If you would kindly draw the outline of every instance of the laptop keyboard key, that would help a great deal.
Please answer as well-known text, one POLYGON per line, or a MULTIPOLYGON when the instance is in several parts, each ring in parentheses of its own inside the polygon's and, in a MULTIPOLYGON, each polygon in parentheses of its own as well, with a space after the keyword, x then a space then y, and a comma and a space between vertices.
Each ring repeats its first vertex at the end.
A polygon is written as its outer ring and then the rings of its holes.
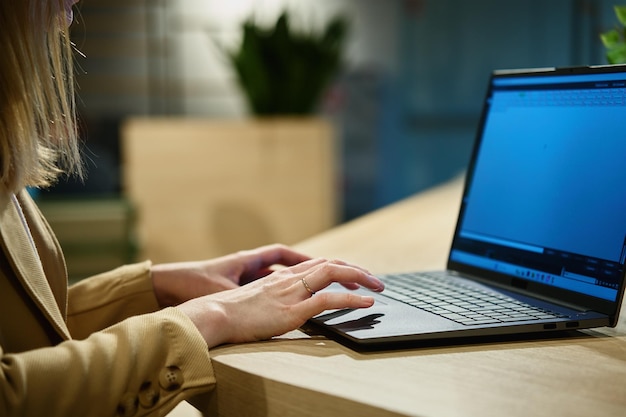
POLYGON ((538 318, 545 319, 559 317, 559 315, 543 310, 502 294, 472 287, 444 277, 413 273, 381 277, 387 288, 386 293, 391 297, 410 305, 455 321, 464 325, 491 324, 501 322, 513 322, 531 320, 538 318))

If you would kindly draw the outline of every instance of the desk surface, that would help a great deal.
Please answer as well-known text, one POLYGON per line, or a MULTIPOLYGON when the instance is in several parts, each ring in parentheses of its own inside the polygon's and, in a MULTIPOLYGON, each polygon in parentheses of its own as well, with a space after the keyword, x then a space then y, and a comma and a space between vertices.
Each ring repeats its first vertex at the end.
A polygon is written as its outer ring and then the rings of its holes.
MULTIPOLYGON (((205 406, 210 415, 231 416, 313 416, 317 417, 388 416, 626 416, 626 314, 622 312, 618 327, 583 331, 564 337, 440 347, 430 347, 370 353, 355 352, 334 341, 296 331, 271 341, 221 347, 211 351, 218 381, 217 390, 205 406)), ((461 182, 457 180, 411 198, 334 229, 301 243, 297 248, 311 255, 341 259, 361 265, 377 273, 440 268, 444 267, 461 194, 461 182)))

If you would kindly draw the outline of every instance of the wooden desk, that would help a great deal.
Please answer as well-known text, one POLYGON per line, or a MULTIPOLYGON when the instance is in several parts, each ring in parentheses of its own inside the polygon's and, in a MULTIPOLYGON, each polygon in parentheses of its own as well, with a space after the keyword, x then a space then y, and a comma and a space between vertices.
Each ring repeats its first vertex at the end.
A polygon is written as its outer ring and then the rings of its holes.
MULTIPOLYGON (((298 330, 273 341, 216 348, 212 352, 218 384, 206 407, 210 415, 229 416, 309 416, 313 417, 394 416, 603 416, 626 417, 626 319, 622 313, 618 328, 581 331, 573 336, 443 347, 431 347, 372 353, 359 353, 322 337, 311 337, 298 330)), ((298 248, 312 255, 344 259, 366 267, 375 272, 391 272, 423 268, 443 268, 454 226, 462 185, 456 181, 389 207, 301 243, 298 248)))

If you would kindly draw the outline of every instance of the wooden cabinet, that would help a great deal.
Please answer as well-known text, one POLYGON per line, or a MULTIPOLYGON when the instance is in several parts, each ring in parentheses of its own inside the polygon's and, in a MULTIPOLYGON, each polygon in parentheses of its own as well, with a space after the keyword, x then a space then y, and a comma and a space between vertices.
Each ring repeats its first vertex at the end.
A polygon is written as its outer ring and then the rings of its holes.
POLYGON ((130 118, 122 128, 123 181, 125 194, 135 207, 140 256, 158 262, 203 259, 275 242, 292 244, 336 225, 338 202, 335 180, 336 166, 334 132, 330 124, 322 119, 215 120, 203 118, 166 118, 130 118))

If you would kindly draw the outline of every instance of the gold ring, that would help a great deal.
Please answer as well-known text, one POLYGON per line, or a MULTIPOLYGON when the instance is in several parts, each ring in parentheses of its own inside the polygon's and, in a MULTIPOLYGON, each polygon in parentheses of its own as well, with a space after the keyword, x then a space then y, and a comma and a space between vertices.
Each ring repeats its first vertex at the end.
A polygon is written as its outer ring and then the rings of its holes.
POLYGON ((315 293, 310 287, 306 281, 305 278, 302 278, 301 281, 306 290, 312 295, 316 294, 315 293))

